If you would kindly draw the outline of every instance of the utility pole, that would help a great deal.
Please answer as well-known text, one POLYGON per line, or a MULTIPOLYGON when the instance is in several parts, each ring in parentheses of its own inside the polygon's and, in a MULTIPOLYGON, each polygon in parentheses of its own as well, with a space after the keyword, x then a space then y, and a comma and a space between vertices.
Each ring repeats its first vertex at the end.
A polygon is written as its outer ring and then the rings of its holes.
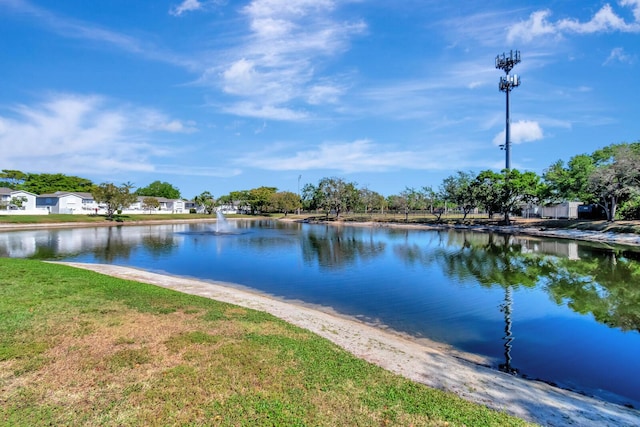
POLYGON ((499 90, 506 93, 506 111, 505 144, 500 147, 506 151, 505 162, 505 167, 508 171, 510 168, 510 150, 511 146, 510 135, 510 109, 509 94, 512 89, 520 85, 520 79, 518 75, 510 75, 510 72, 517 63, 521 62, 520 56, 520 52, 511 50, 508 56, 504 53, 502 55, 498 55, 495 60, 495 67, 504 71, 506 76, 500 78, 499 86, 499 90))

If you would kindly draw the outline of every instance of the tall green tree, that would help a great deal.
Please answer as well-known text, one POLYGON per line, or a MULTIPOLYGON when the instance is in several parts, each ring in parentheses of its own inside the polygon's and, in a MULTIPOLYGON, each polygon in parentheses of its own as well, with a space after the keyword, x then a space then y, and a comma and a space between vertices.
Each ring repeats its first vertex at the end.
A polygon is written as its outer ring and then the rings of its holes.
POLYGON ((546 187, 545 199, 550 202, 581 201, 585 203, 591 202, 593 198, 592 193, 589 188, 589 178, 591 174, 596 168, 596 163, 592 156, 584 154, 573 156, 565 166, 563 161, 559 160, 545 170, 542 177, 546 187))
POLYGON ((614 221, 616 217, 616 211, 619 203, 627 201, 640 193, 640 151, 627 144, 620 144, 607 147, 594 153, 594 158, 597 162, 598 167, 589 175, 588 186, 596 201, 605 211, 609 221, 614 221))
POLYGON ((345 181, 341 178, 333 177, 328 177, 320 180, 317 187, 317 195, 320 204, 319 208, 325 211, 328 218, 330 212, 335 212, 336 218, 339 218, 340 214, 353 209, 358 204, 358 191, 355 183, 345 181))
POLYGON ((141 196, 161 197, 169 199, 180 199, 181 197, 180 191, 171 184, 167 182, 162 182, 158 180, 153 182, 147 186, 136 189, 135 194, 141 196))
POLYGON ((208 214, 213 214, 215 211, 216 201, 213 195, 209 191, 205 191, 199 195, 195 196, 193 200, 199 208, 204 210, 208 214))
POLYGON ((95 202, 106 205, 107 214, 107 218, 111 219, 114 217, 114 213, 131 205, 137 200, 137 196, 129 191, 132 189, 131 184, 124 184, 117 186, 112 183, 103 183, 93 188, 92 192, 95 202))
POLYGON ((16 170, 3 169, 0 173, 0 187, 5 187, 10 188, 15 190, 22 189, 22 186, 25 181, 27 177, 26 173, 16 170))
POLYGON ((20 189, 26 190, 35 194, 40 194, 55 193, 56 191, 73 192, 91 192, 93 187, 93 182, 87 179, 75 176, 70 176, 58 173, 59 174, 28 174, 20 189))
POLYGON ((468 214, 478 206, 478 199, 475 192, 476 188, 472 185, 474 181, 475 177, 471 172, 458 171, 456 175, 452 175, 444 179, 440 189, 443 198, 463 210, 463 220, 465 220, 468 214))
POLYGON ((269 187, 263 186, 261 187, 252 189, 248 191, 248 199, 247 201, 250 207, 252 214, 260 212, 265 212, 265 210, 271 206, 273 196, 277 193, 277 187, 269 187))
POLYGON ((290 212, 294 212, 302 207, 301 199, 297 194, 292 192, 285 191, 283 192, 278 192, 273 195, 271 199, 272 208, 277 211, 285 214, 285 216, 290 212))
POLYGON ((367 215, 370 211, 377 210, 382 213, 386 205, 384 196, 365 187, 358 190, 358 202, 359 210, 361 210, 367 215))
POLYGON ((541 184, 540 177, 533 172, 529 171, 522 173, 516 169, 505 170, 500 173, 488 170, 482 171, 476 178, 473 184, 475 193, 478 198, 478 203, 486 209, 490 217, 495 213, 503 213, 505 222, 510 223, 510 214, 516 211, 518 207, 524 204, 529 203, 538 199, 541 191, 541 184))

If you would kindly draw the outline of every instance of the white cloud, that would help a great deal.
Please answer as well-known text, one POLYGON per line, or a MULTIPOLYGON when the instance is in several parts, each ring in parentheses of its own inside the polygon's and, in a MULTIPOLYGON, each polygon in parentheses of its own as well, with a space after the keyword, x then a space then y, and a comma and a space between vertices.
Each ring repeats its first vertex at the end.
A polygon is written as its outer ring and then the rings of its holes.
POLYGON ((295 121, 304 120, 309 117, 307 113, 283 107, 279 107, 271 105, 265 105, 249 102, 239 102, 225 107, 222 109, 228 113, 240 116, 285 121, 295 121))
MULTIPOLYGON (((510 127, 510 139, 512 144, 519 144, 525 142, 530 142, 542 139, 544 136, 543 131, 539 123, 535 121, 529 121, 525 120, 512 123, 510 127)), ((493 144, 498 145, 505 143, 505 132, 504 130, 494 137, 493 144)))
POLYGON ((150 162, 151 157, 169 155, 169 150, 150 145, 147 140, 151 132, 188 132, 194 130, 193 126, 168 117, 154 110, 114 105, 108 99, 98 96, 82 96, 67 94, 55 94, 36 106, 21 105, 14 108, 12 117, 0 117, 0 147, 12 147, 5 150, 3 161, 7 167, 17 170, 76 174, 81 173, 111 172, 116 170, 137 171, 151 171, 155 168, 150 162))
POLYGON ((227 0, 183 0, 181 3, 173 7, 169 10, 169 14, 176 16, 180 16, 188 12, 201 11, 225 4, 227 0))
POLYGON ((471 165, 473 161, 469 160, 471 150, 463 144, 432 144, 425 148, 418 150, 398 150, 391 146, 376 144, 366 138, 350 142, 326 142, 312 148, 302 150, 296 149, 294 145, 282 144, 276 145, 259 152, 247 153, 234 161, 240 165, 268 170, 334 170, 346 173, 387 171, 396 169, 441 170, 451 168, 451 164, 462 169, 471 165))
POLYGON ((169 13, 175 16, 179 16, 186 12, 196 11, 203 8, 202 3, 197 0, 184 0, 182 3, 170 9, 169 13))
POLYGON ((220 88, 227 94, 242 99, 226 111, 242 114, 248 112, 251 117, 273 118, 279 120, 295 120, 306 118, 308 114, 282 114, 286 111, 292 112, 294 103, 304 103, 311 105, 336 102, 342 92, 339 86, 327 84, 327 77, 320 74, 318 64, 325 59, 347 50, 349 38, 363 32, 367 26, 361 22, 348 22, 336 19, 333 15, 338 2, 331 0, 254 0, 240 11, 246 19, 250 32, 240 45, 229 51, 226 62, 205 72, 200 81, 220 88), (252 106, 252 108, 238 108, 238 106, 252 106), (274 116, 270 117, 268 112, 274 112, 274 116))
POLYGON ((620 47, 613 49, 608 57, 602 65, 607 65, 614 62, 629 63, 633 63, 634 57, 625 53, 624 49, 620 47))
POLYGON ((640 32, 640 0, 622 0, 618 3, 623 7, 631 7, 635 21, 628 22, 612 9, 611 4, 605 4, 587 21, 582 22, 574 18, 566 18, 553 22, 548 19, 551 14, 551 10, 541 10, 533 12, 526 21, 522 21, 509 27, 507 34, 508 42, 519 41, 528 42, 538 37, 549 35, 560 36, 565 33, 590 34, 604 32, 622 32, 633 33, 640 32))
POLYGON ((527 21, 522 21, 509 27, 507 35, 508 42, 512 42, 515 40, 521 40, 527 42, 540 36, 555 34, 558 32, 557 27, 546 19, 552 13, 548 10, 540 10, 532 13, 527 21))

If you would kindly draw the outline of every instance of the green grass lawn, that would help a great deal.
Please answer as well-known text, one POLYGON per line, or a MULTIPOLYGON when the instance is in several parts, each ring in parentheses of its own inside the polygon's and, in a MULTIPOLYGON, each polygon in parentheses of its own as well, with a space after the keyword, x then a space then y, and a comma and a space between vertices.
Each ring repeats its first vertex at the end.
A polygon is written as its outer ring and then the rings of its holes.
POLYGON ((412 382, 352 356, 327 340, 266 314, 145 284, 104 276, 93 272, 32 260, 0 259, 0 425, 13 426, 75 425, 101 426, 146 425, 295 426, 388 426, 517 426, 526 424, 522 421, 463 400, 453 395, 412 382))

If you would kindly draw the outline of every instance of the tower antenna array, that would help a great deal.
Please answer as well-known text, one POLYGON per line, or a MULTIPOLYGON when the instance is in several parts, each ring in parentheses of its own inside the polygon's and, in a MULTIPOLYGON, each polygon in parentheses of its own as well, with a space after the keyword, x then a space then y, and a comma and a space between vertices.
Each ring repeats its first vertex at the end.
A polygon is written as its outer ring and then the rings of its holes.
POLYGON ((511 50, 508 57, 506 53, 496 56, 495 63, 496 69, 502 69, 505 73, 505 77, 500 77, 499 86, 499 90, 506 93, 506 112, 505 135, 505 144, 501 145, 501 149, 504 149, 506 153, 505 158, 505 167, 508 171, 510 168, 510 150, 511 146, 510 135, 510 97, 509 95, 512 89, 520 85, 520 79, 517 74, 509 75, 514 66, 521 62, 520 56, 520 52, 511 50))

